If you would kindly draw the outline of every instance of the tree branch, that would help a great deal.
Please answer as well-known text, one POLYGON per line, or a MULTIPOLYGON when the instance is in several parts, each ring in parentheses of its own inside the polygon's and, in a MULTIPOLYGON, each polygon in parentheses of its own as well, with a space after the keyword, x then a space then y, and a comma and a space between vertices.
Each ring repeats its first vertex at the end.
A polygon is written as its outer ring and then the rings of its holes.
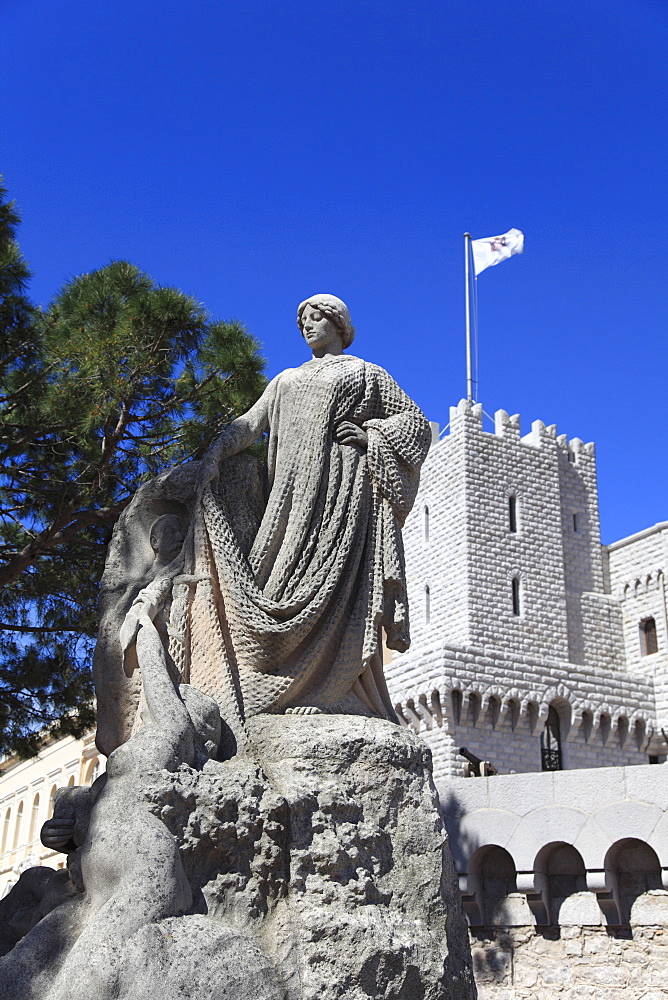
POLYGON ((24 633, 62 633, 85 634, 81 629, 61 628, 41 626, 19 626, 6 623, 0 623, 0 631, 12 631, 24 633))

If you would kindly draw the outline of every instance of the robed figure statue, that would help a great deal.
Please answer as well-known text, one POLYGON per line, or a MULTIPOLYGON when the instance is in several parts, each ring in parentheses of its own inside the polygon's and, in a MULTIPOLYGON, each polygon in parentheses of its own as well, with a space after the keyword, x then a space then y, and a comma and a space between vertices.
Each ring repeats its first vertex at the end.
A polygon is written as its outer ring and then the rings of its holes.
MULTIPOLYGON (((430 445, 430 427, 423 414, 384 369, 347 353, 355 334, 346 305, 334 295, 320 294, 303 301, 298 308, 298 325, 313 356, 302 365, 279 373, 249 411, 232 422, 199 465, 188 510, 183 552, 140 591, 124 622, 122 645, 127 663, 141 615, 161 611, 175 682, 188 682, 216 700, 236 742, 243 741, 244 719, 259 713, 348 713, 396 720, 382 671, 382 631, 388 648, 404 652, 410 642, 401 528, 416 496, 420 468, 430 445), (249 497, 240 494, 231 500, 225 482, 230 460, 266 432, 268 437, 265 501, 252 542, 244 545, 236 523, 249 497)), ((127 704, 125 729, 105 738, 105 717, 117 713, 125 695, 119 684, 112 699, 99 698, 102 749, 106 752, 127 736, 127 704)), ((109 658, 97 669, 97 688, 105 686, 101 675, 110 668, 109 658)))

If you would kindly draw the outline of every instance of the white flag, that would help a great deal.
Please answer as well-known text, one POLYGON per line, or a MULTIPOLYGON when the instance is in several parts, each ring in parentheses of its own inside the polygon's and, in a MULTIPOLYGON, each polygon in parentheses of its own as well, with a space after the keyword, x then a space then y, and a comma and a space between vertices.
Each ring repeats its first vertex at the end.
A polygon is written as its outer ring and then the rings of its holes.
POLYGON ((474 240, 471 241, 473 255, 474 271, 476 276, 488 267, 493 266, 515 254, 523 253, 524 247, 524 235, 519 229, 512 229, 504 235, 474 240))

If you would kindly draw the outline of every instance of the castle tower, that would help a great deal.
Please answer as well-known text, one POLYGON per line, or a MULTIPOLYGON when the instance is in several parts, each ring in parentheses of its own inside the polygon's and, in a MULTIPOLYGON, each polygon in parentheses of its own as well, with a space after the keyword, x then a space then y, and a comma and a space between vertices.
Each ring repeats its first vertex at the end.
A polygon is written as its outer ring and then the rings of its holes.
POLYGON ((645 739, 655 722, 651 677, 627 674, 620 601, 607 592, 600 535, 594 445, 556 434, 556 428, 535 420, 529 433, 521 437, 519 418, 498 410, 493 431, 483 430, 481 405, 462 401, 450 411, 449 432, 433 446, 424 467, 418 498, 404 530, 411 616, 412 649, 385 665, 389 687, 406 722, 419 730, 434 748, 437 773, 462 773, 463 762, 456 752, 462 744, 502 770, 540 770, 544 763, 545 728, 559 716, 560 766, 576 767, 647 762, 645 739))

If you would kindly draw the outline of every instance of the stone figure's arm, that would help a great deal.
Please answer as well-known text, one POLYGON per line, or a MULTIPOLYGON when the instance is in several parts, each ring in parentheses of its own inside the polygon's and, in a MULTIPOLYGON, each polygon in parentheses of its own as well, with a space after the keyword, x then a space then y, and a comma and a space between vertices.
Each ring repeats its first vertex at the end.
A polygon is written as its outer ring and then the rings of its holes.
POLYGON ((140 621, 141 626, 136 638, 137 654, 146 700, 152 721, 159 728, 163 730, 180 731, 184 736, 193 729, 190 716, 169 674, 161 637, 150 618, 146 615, 140 621))
POLYGON ((217 476, 221 461, 237 454, 253 443, 269 427, 269 404, 275 388, 275 380, 269 384, 260 398, 247 412, 234 420, 211 446, 202 461, 198 478, 198 486, 200 490, 217 476))
MULTIPOLYGON (((67 853, 74 850, 83 843, 88 825, 92 805, 91 788, 84 786, 75 786, 58 789, 55 796, 53 816, 42 825, 40 836, 42 844, 49 849, 67 853)), ((99 777, 94 785, 100 782, 99 777)))
POLYGON ((365 451, 368 446, 368 436, 363 427, 351 421, 343 420, 334 429, 334 434, 337 440, 340 444, 351 445, 356 445, 365 451))
POLYGON ((367 463, 372 477, 402 523, 410 510, 414 501, 419 481, 419 470, 428 452, 431 440, 431 432, 429 424, 421 410, 383 369, 367 363, 367 379, 371 386, 372 416, 362 423, 368 437, 367 463))
POLYGON ((148 617, 152 622, 170 594, 174 574, 183 567, 177 564, 177 568, 170 572, 165 572, 159 575, 138 593, 126 615, 120 630, 120 641, 123 658, 123 665, 127 675, 130 676, 136 665, 129 657, 129 652, 133 645, 144 618, 148 617))

